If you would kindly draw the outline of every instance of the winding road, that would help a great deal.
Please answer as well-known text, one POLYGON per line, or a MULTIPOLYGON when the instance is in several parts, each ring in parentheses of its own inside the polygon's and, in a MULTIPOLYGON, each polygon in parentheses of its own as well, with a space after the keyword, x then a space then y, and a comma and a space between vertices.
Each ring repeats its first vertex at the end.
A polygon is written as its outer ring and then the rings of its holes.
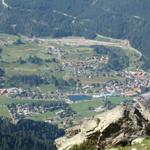
POLYGON ((2 0, 2 4, 5 8, 9 8, 9 5, 4 1, 6 0, 2 0))

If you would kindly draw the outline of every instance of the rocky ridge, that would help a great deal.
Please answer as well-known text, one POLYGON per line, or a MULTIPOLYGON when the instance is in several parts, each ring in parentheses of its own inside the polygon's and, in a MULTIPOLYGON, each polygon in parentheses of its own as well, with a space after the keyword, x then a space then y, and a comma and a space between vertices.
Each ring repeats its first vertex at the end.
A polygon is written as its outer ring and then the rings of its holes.
POLYGON ((122 146, 129 145, 135 141, 140 138, 145 138, 150 136, 150 113, 149 111, 142 102, 136 99, 136 107, 131 106, 123 105, 118 106, 113 109, 98 115, 93 118, 87 119, 85 119, 81 125, 66 130, 66 134, 64 137, 60 138, 55 141, 57 146, 58 150, 68 150, 75 145, 79 145, 82 144, 90 139, 95 141, 95 149, 102 146, 102 142, 105 146, 109 145, 116 146, 120 145, 122 146))

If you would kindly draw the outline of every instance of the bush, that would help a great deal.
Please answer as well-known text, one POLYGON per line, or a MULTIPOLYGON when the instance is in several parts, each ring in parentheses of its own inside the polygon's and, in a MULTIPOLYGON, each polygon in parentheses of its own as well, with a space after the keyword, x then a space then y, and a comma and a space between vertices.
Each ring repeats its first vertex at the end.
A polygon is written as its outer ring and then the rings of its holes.
POLYGON ((5 71, 4 70, 0 68, 0 77, 4 76, 5 75, 5 71))
POLYGON ((41 65, 43 61, 42 59, 36 56, 31 56, 28 58, 28 62, 33 63, 31 64, 36 64, 41 65))

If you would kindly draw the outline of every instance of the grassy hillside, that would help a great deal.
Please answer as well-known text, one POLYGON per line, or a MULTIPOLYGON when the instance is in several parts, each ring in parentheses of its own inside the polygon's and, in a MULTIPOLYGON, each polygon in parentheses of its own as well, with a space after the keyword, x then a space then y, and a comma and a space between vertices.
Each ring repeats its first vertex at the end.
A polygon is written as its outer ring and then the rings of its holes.
POLYGON ((49 38, 41 39, 29 39, 23 36, 12 36, 4 34, 0 34, 0 40, 1 44, 0 46, 1 50, 0 57, 1 79, 0 87, 22 87, 26 88, 30 87, 34 89, 34 87, 40 86, 43 91, 55 91, 63 86, 65 87, 64 90, 71 90, 75 85, 77 80, 83 83, 90 82, 91 84, 97 82, 106 82, 113 79, 122 80, 120 76, 106 76, 96 77, 94 74, 101 68, 102 72, 106 73, 116 71, 120 71, 126 68, 133 70, 137 69, 141 66, 143 62, 141 58, 141 54, 137 50, 125 45, 123 41, 105 41, 105 39, 91 40, 87 40, 83 38, 79 38, 73 37, 69 39, 68 38, 60 39, 53 39, 49 38), (78 77, 78 76, 70 66, 71 65, 76 68, 77 66, 82 72, 82 68, 89 66, 93 67, 97 66, 95 70, 88 68, 88 72, 94 76, 94 77, 90 79, 82 74, 78 77), (103 58, 103 56, 107 60, 99 60, 103 58))
MULTIPOLYGON (((149 25, 150 27, 149 12, 150 4, 149 0, 142 1, 138 0, 128 0, 124 1, 116 0, 113 1, 109 0, 100 0, 96 1, 90 0, 82 0, 78 1, 70 0, 43 0, 32 0, 34 1, 27 0, 23 0, 19 1, 15 0, 13 1, 9 0, 5 0, 9 7, 7 8, 0 4, 1 21, 0 22, 0 32, 15 34, 24 34, 30 36, 47 36, 58 37, 74 35, 79 36, 84 36, 90 38, 95 38, 97 34, 100 34, 112 37, 125 39, 129 39, 134 47, 140 50, 144 55, 144 57, 148 62, 150 54, 149 49, 150 46, 148 41, 149 37, 149 25)), ((147 62, 146 66, 147 67, 149 66, 147 62)))

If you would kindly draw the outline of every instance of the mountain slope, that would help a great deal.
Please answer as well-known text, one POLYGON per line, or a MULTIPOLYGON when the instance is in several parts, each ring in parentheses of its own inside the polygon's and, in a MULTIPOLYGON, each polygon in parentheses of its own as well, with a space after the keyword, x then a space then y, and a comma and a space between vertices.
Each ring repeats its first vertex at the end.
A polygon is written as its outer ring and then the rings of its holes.
POLYGON ((83 122, 79 125, 73 128, 68 129, 66 132, 66 136, 60 138, 56 140, 56 144, 59 150, 96 150, 98 146, 100 150, 101 149, 109 149, 110 146, 114 147, 119 146, 124 146, 129 145, 132 143, 134 143, 135 139, 143 138, 149 137, 150 133, 150 119, 149 117, 150 113, 148 109, 140 102, 138 104, 145 108, 141 110, 141 107, 136 107, 134 108, 130 106, 118 106, 114 108, 113 109, 98 115, 93 118, 83 120, 83 122), (103 147, 102 145, 103 142, 103 147))
POLYGON ((145 56, 147 60, 150 55, 149 49, 150 45, 148 41, 150 37, 150 21, 149 16, 150 2, 147 0, 143 1, 137 0, 128 0, 124 1, 116 0, 113 1, 109 0, 72 0, 43 0, 33 0, 31 1, 27 0, 13 1, 9 0, 5 0, 5 3, 11 7, 6 8, 1 2, 0 7, 0 24, 0 32, 4 32, 14 34, 19 34, 17 33, 25 34, 30 36, 34 35, 39 36, 45 36, 50 35, 54 37, 67 36, 73 35, 84 36, 90 38, 95 38, 96 34, 100 34, 109 36, 117 38, 129 39, 132 45, 136 48, 141 50, 145 56))
MULTIPOLYGON (((125 69, 133 70, 140 69, 143 63, 142 54, 138 50, 133 48, 127 40, 119 40, 103 37, 103 39, 99 36, 97 40, 90 40, 80 37, 58 38, 39 38, 33 39, 23 36, 18 37, 5 34, 0 34, 1 51, 0 56, 0 82, 1 80, 0 87, 23 87, 25 88, 37 86, 49 86, 55 93, 57 88, 61 89, 62 88, 67 90, 72 89, 76 86, 76 82, 73 82, 73 85, 69 83, 69 79, 73 79, 76 81, 80 81, 84 84, 83 79, 89 80, 89 75, 93 76, 93 81, 97 78, 103 78, 103 73, 108 73, 108 72, 113 74, 117 71, 121 71, 125 69), (72 67, 71 63, 78 64, 78 66, 74 65, 72 67), (76 71, 79 69, 81 71, 80 74, 76 71), (61 86, 56 83, 59 81, 61 86), (81 69, 88 70, 85 72, 81 69), (54 81, 57 80, 57 82, 54 81)), ((113 78, 109 78, 107 80, 109 81, 113 78)))
POLYGON ((21 150, 33 149, 31 150, 56 150, 56 148, 54 144, 53 143, 56 138, 61 136, 65 133, 64 132, 63 130, 58 128, 57 126, 42 122, 37 122, 30 120, 21 120, 16 124, 15 125, 6 119, 2 118, 0 118, 0 137, 1 135, 0 142, 0 149, 3 150, 7 150, 11 149, 16 150, 22 149, 21 150))

